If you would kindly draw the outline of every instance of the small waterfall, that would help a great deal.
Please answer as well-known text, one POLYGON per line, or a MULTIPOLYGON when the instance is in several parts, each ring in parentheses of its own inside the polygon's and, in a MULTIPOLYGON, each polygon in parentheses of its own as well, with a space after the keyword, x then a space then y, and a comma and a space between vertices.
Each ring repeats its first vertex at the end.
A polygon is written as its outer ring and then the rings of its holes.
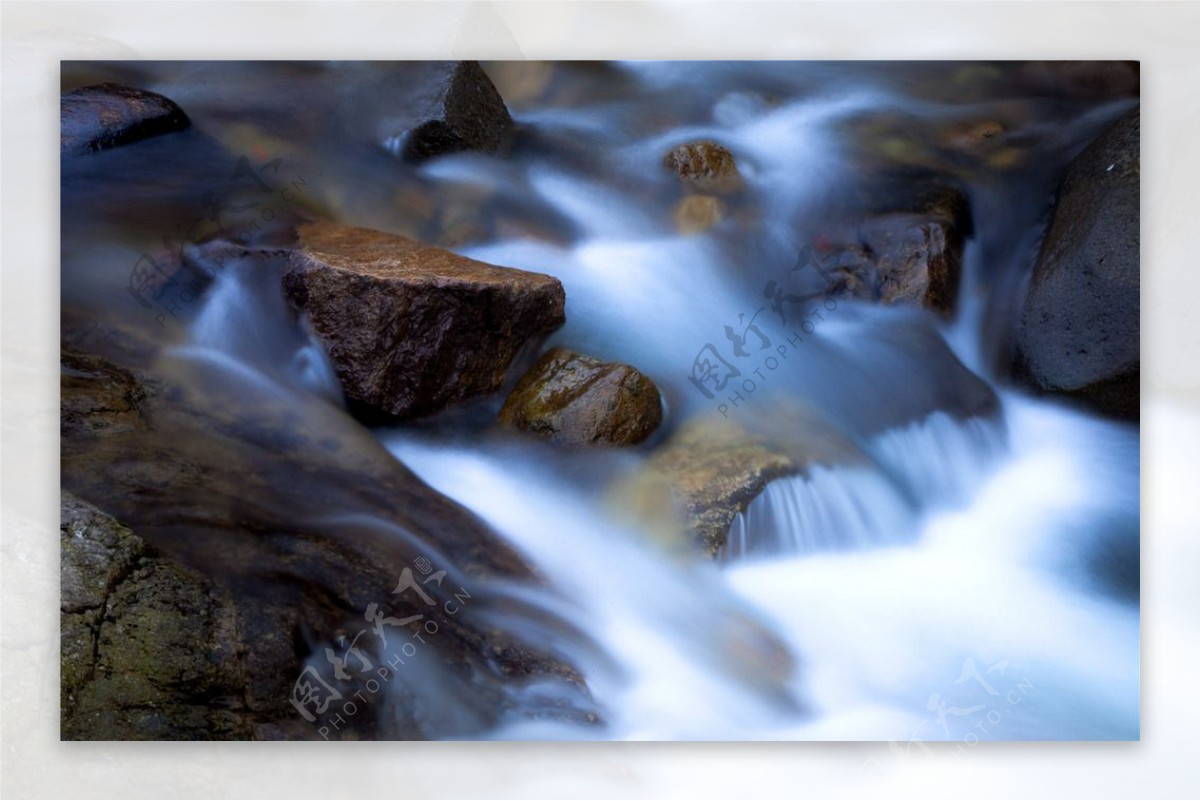
MULTIPOLYGON (((546 473, 538 448, 484 443, 473 447, 434 446, 398 431, 383 438, 388 449, 431 485, 474 511, 544 572, 553 590, 533 589, 560 615, 591 632, 603 646, 605 657, 575 651, 572 656, 599 702, 608 727, 603 736, 625 739, 722 739, 766 731, 804 717, 803 704, 791 685, 799 660, 747 604, 729 592, 720 572, 706 561, 678 561, 639 534, 611 521, 596 497, 559 475, 546 473)), ((564 730, 562 724, 546 722, 496 731, 495 737, 531 739, 596 736, 596 731, 564 730)), ((512 618, 497 623, 511 628, 512 618)))
POLYGON ((960 505, 968 500, 1007 450, 1007 434, 1003 418, 974 417, 961 421, 943 412, 935 412, 925 418, 900 427, 889 429, 873 438, 867 445, 868 452, 891 474, 910 496, 931 507, 960 505))
POLYGON ((231 371, 256 373, 297 389, 306 390, 340 405, 344 402, 340 384, 324 348, 305 317, 296 318, 283 296, 276 270, 260 262, 245 259, 232 262, 217 273, 202 307, 190 326, 188 344, 176 350, 176 354, 220 363, 231 371))
POLYGON ((966 503, 1007 449, 1003 419, 971 418, 962 422, 943 412, 936 412, 921 420, 885 431, 868 442, 867 449, 880 467, 815 467, 806 475, 773 480, 731 524, 723 559, 732 560, 749 556, 800 555, 820 551, 858 549, 907 543, 915 539, 918 511, 966 503))
POLYGON ((748 556, 793 555, 825 550, 856 549, 907 542, 914 536, 914 518, 911 508, 892 484, 876 470, 867 468, 834 468, 817 466, 806 476, 793 476, 775 480, 732 522, 723 556, 728 561, 748 556))

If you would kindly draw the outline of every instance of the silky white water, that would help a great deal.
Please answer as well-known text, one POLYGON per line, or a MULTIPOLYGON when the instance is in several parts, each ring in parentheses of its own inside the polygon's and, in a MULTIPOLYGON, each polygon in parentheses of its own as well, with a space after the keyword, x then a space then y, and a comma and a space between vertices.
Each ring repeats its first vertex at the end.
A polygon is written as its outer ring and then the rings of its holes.
MULTIPOLYGON (((1137 512, 1121 462, 1137 449, 1136 438, 1068 411, 1010 396, 1006 404, 1013 450, 962 507, 922 514, 913 543, 886 545, 886 527, 905 524, 904 516, 882 521, 881 544, 798 552, 716 566, 677 563, 641 538, 609 522, 601 505, 573 491, 521 451, 447 448, 392 438, 390 448, 434 486, 478 513, 514 543, 578 604, 579 624, 599 637, 627 674, 622 680, 592 686, 611 721, 606 736, 657 739, 791 738, 912 740, 1137 738, 1138 728, 1139 635, 1137 607, 1092 587, 1083 561, 1096 542, 1087 532, 1137 512), (786 688, 807 709, 789 711, 758 684, 762 628, 779 638, 799 663, 786 688)), ((496 736, 584 736, 585 732, 496 732, 496 736)), ((935 457, 939 445, 929 439, 913 461, 935 457)))
MULTIPOLYGON (((988 237, 1003 237, 1011 219, 976 217, 978 236, 969 243, 960 312, 949 324, 906 312, 843 303, 820 319, 786 364, 729 413, 751 417, 767 414, 766 397, 806 398, 852 433, 874 463, 866 467, 818 467, 807 475, 776 481, 733 522, 728 550, 718 564, 681 561, 619 524, 600 487, 563 478, 543 461, 541 447, 513 442, 448 445, 392 432, 384 443, 432 485, 481 515, 577 602, 578 626, 597 634, 622 670, 592 683, 612 738, 889 739, 910 750, 924 740, 1137 738, 1140 618, 1137 605, 1138 441, 1136 429, 1002 389, 997 415, 959 419, 924 404, 946 378, 928 344, 936 339, 977 371, 983 371, 981 287, 988 237), (795 661, 782 681, 769 654, 779 644, 795 661)), ((770 109, 734 93, 717 101, 710 122, 646 140, 629 135, 600 112, 554 111, 530 121, 602 140, 616 151, 613 164, 630 174, 675 142, 712 136, 733 147, 763 214, 755 238, 728 241, 718 235, 682 236, 595 177, 530 166, 528 186, 577 223, 581 233, 571 246, 505 241, 462 250, 485 261, 526 266, 560 276, 568 293, 568 324, 553 341, 638 366, 660 385, 675 415, 713 413, 716 403, 699 398, 684 381, 697 346, 720 338, 721 325, 764 304, 758 290, 802 244, 812 204, 846 175, 827 125, 845 115, 902 101, 866 89, 825 94, 770 109)), ((636 69, 646 82, 681 87, 684 76, 647 64, 636 69)), ((495 731, 495 736, 594 736, 576 731, 495 731)), ((772 320, 761 329, 777 344, 788 330, 772 320)), ((443 163, 434 173, 469 180, 443 163)))

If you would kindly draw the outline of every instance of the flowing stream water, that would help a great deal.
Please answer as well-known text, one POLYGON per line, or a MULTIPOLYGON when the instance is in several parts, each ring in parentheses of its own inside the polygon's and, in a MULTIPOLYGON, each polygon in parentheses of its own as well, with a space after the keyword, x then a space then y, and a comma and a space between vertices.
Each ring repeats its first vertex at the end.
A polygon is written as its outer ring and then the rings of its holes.
MULTIPOLYGON (((669 430, 701 413, 749 419, 771 431, 773 401, 797 397, 822 413, 868 457, 861 465, 824 467, 773 482, 732 524, 728 548, 719 561, 682 558, 620 517, 607 491, 614 478, 634 473, 650 451, 565 451, 485 426, 482 413, 374 429, 379 441, 431 486, 476 513, 525 556, 569 604, 540 599, 598 642, 600 652, 573 655, 601 711, 602 727, 524 721, 487 733, 493 737, 676 739, 886 739, 907 754, 931 740, 1137 738, 1139 729, 1139 439, 1137 427, 1096 418, 1063 403, 1022 393, 1005 383, 1001 353, 1064 164, 1128 103, 1022 97, 999 75, 994 93, 941 101, 942 73, 930 65, 644 64, 567 69, 556 96, 509 103, 519 134, 507 159, 455 154, 412 168, 343 134, 354 119, 330 121, 347 97, 382 89, 370 70, 327 82, 329 97, 290 86, 286 66, 262 76, 250 67, 156 65, 65 68, 66 82, 115 77, 163 92, 188 109, 194 128, 91 163, 64 168, 64 302, 116 310, 163 334, 176 356, 220 362, 231 385, 263 379, 342 404, 334 374, 316 338, 288 313, 276 286, 246 271, 227 269, 202 293, 179 299, 169 321, 129 299, 125 276, 144 243, 208 213, 193 200, 227 179, 240 148, 264 146, 280 180, 302 181, 294 214, 318 211, 346 222, 409 234, 458 230, 444 246, 482 261, 553 274, 565 284, 567 322, 550 343, 636 365, 662 388, 669 430), (770 310, 763 284, 787 276, 805 246, 835 227, 843 199, 872 186, 850 133, 856 120, 896 119, 910 130, 940 130, 961 120, 996 117, 1017 131, 1010 161, 956 172, 970 196, 974 229, 955 317, 846 301, 808 308, 803 338, 733 401, 707 397, 688 380, 698 350, 762 308, 758 329, 773 349, 796 333, 770 310), (697 138, 716 138, 735 152, 747 187, 714 229, 680 234, 662 197, 677 189, 659 165, 667 148, 697 138), (967 417, 942 406, 962 380, 962 363, 988 382, 1000 397, 995 414, 967 417), (242 81, 238 92, 216 91, 230 73, 242 81), (418 211, 413 191, 441 211, 418 211)), ((502 92, 515 84, 492 64, 502 92)), ((360 98, 355 114, 374 113, 360 98)))

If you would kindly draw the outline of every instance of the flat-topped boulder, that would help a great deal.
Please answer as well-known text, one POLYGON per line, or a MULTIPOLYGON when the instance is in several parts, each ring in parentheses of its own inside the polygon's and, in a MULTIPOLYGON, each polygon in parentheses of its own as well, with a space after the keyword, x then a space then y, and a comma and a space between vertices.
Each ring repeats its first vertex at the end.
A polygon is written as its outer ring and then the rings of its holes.
POLYGON ((563 325, 565 297, 560 280, 547 275, 487 264, 393 234, 319 221, 299 228, 297 246, 288 254, 283 281, 286 295, 295 307, 303 310, 326 347, 347 399, 354 405, 389 416, 408 418, 435 413, 449 404, 498 390, 514 357, 522 347, 563 325))

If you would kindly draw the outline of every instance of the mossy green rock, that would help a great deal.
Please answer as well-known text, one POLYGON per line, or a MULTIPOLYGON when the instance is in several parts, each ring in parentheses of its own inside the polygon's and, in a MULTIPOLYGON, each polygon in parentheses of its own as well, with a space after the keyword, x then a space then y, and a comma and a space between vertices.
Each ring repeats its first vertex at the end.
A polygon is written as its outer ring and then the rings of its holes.
POLYGON ((243 691, 235 653, 236 611, 204 576, 154 554, 143 541, 111 517, 66 492, 61 505, 61 732, 63 739, 196 739, 249 737, 254 732, 241 711, 243 691))
POLYGON ((631 445, 645 440, 662 422, 662 405, 658 388, 650 379, 629 365, 605 362, 562 348, 554 348, 545 354, 519 382, 508 397, 498 416, 502 423, 560 443, 575 445, 605 444, 610 445, 631 445))

